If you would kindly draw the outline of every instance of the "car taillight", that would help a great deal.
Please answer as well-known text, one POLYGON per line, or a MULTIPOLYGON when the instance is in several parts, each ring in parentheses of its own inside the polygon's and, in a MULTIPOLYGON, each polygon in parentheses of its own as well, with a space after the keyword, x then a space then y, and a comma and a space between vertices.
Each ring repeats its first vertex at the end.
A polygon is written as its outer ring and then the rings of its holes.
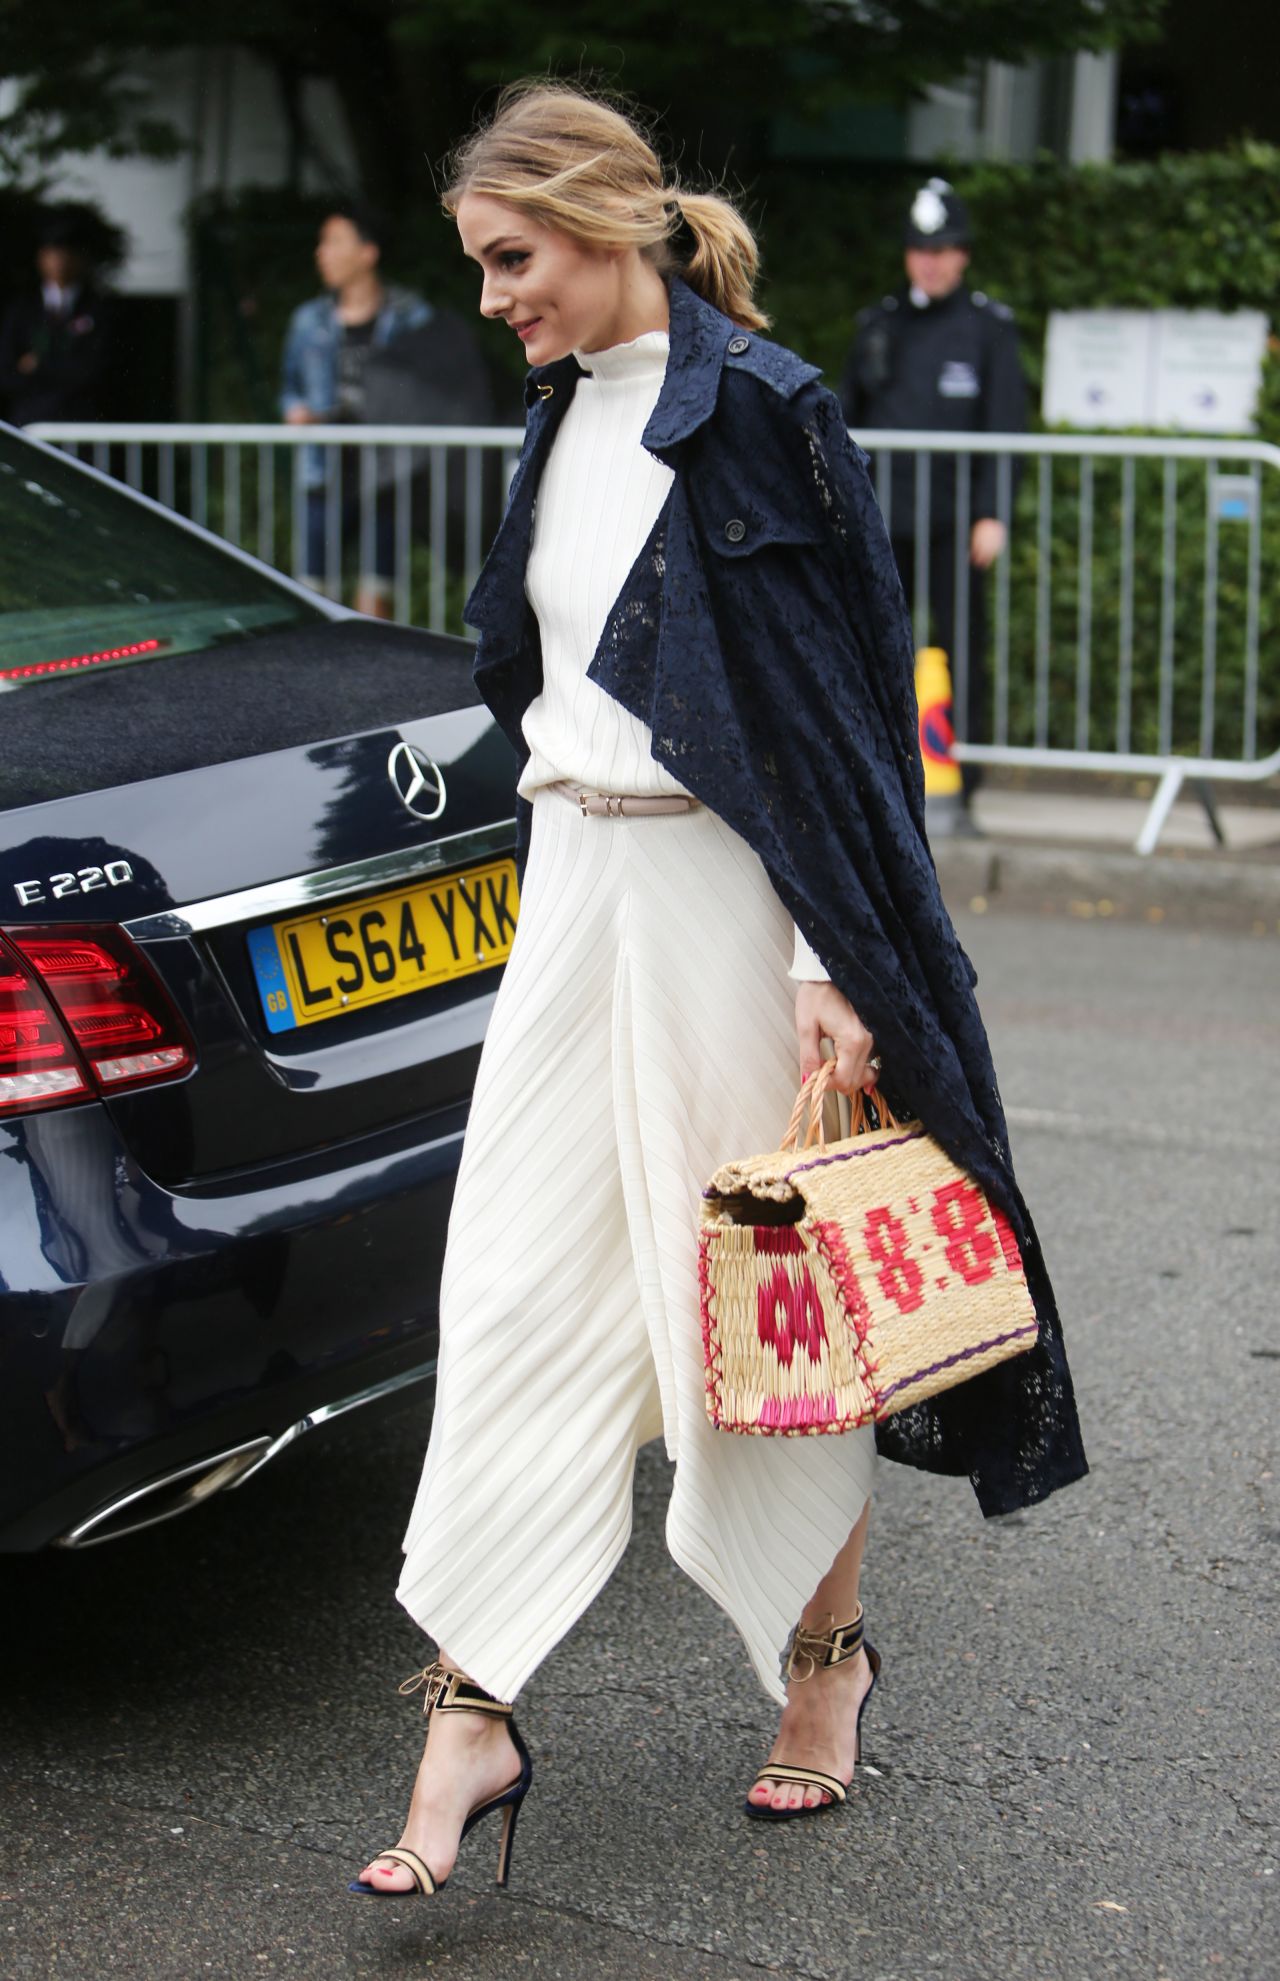
POLYGON ((50 997, 14 950, 0 940, 0 1115, 42 1108, 85 1097, 91 1092, 85 1070, 55 1012, 50 997))
POLYGON ((117 929, 66 928, 11 931, 0 939, 0 1115, 48 1107, 99 1094, 114 1093, 186 1072, 195 1062, 190 1040, 161 984, 127 936, 117 929))

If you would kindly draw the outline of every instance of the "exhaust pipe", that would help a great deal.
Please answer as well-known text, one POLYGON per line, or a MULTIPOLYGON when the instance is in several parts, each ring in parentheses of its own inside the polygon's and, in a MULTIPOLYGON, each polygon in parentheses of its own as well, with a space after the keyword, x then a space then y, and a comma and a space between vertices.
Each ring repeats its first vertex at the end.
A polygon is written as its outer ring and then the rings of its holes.
POLYGON ((81 1549, 151 1528, 197 1506, 215 1494, 235 1484, 264 1461, 273 1440, 263 1436, 165 1474, 132 1491, 114 1499, 56 1540, 54 1546, 67 1549, 81 1549))
POLYGON ((276 1436, 263 1435, 171 1470, 113 1499, 55 1540, 53 1546, 75 1551, 143 1531, 197 1507, 216 1494, 240 1486, 305 1433, 365 1405, 390 1397, 408 1386, 435 1378, 435 1360, 333 1402, 320 1406, 276 1436))

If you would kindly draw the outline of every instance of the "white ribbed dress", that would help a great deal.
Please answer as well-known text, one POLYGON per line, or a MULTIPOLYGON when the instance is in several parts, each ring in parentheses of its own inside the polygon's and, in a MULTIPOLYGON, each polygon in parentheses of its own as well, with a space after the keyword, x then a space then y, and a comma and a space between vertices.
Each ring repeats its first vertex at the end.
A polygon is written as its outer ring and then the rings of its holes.
MULTIPOLYGON (((740 1438, 712 1430, 706 1418, 697 1271, 700 1188, 724 1159, 776 1144, 795 1094, 793 927, 752 850, 710 811, 628 820, 586 818, 553 785, 650 796, 683 789, 651 756, 649 730, 585 677, 610 610, 661 509, 672 475, 639 444, 666 369, 667 337, 654 333, 589 356, 542 476, 525 584, 540 625, 545 686, 524 717, 530 756, 520 787, 533 801, 533 833, 518 930, 485 1043, 456 1191, 440 1298, 440 1367, 430 1445, 408 1532, 399 1598, 421 1626, 487 1690, 510 1700, 604 1584, 630 1536, 632 1479, 638 1445, 662 1434, 676 1467, 666 1533, 673 1557, 735 1622, 769 1696, 783 1698, 780 1659, 793 1623, 869 1498, 875 1458, 871 1431, 813 1439, 740 1438)), ((795 975, 823 976, 821 964, 797 941, 795 975)))

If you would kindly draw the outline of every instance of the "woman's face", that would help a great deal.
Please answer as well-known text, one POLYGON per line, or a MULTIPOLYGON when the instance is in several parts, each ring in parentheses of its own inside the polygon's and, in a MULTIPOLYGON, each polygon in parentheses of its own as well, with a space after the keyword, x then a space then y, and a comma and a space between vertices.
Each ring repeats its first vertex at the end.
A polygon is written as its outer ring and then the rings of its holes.
POLYGON ((600 350, 622 340, 619 330, 623 307, 622 252, 583 245, 522 213, 520 209, 485 194, 465 193, 459 201, 456 218, 464 252, 480 266, 483 278, 481 315, 506 322, 520 338, 530 365, 543 365, 578 350, 600 350))

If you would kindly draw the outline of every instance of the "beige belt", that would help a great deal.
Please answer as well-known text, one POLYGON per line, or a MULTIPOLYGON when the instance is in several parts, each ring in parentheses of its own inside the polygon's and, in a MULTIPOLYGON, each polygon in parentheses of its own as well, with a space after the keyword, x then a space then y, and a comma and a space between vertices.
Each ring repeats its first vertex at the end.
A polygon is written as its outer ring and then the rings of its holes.
POLYGON ((550 787, 577 805, 583 817, 635 818, 681 814, 700 808, 699 801, 689 796, 676 794, 647 796, 588 792, 568 782, 559 782, 550 787))

